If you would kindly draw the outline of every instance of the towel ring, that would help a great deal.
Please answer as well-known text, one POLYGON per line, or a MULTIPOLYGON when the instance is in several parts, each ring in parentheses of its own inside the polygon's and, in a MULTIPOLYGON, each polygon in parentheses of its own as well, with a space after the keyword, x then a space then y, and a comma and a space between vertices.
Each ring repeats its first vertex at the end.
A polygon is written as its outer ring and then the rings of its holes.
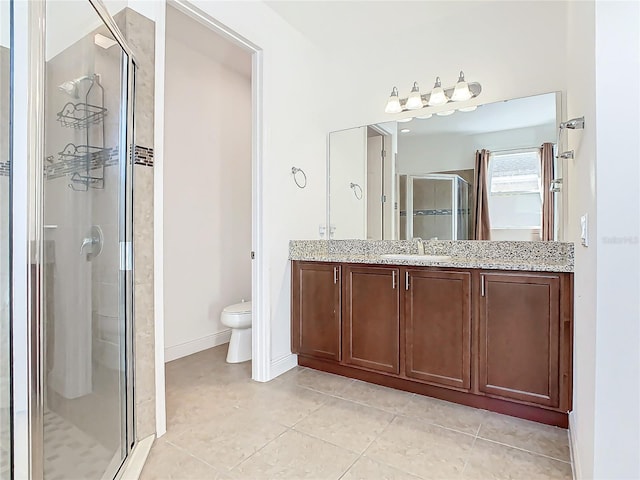
POLYGON ((352 189, 356 198, 356 199, 361 200, 363 196, 363 191, 361 186, 355 183, 351 182, 350 184, 350 188, 352 189), (359 189, 359 193, 358 195, 358 191, 359 189))
POLYGON ((296 167, 292 167, 291 171, 293 175, 295 184, 300 188, 303 189, 306 187, 307 183, 307 178, 305 172, 301 169, 296 167), (303 177, 304 181, 303 185, 302 183, 302 186, 298 180, 297 173, 301 173, 303 177))

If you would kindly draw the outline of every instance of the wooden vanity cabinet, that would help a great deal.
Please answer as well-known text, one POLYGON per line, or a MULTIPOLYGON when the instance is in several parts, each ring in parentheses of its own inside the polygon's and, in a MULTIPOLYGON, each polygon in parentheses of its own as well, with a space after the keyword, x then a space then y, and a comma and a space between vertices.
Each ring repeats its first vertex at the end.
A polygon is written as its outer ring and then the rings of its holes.
POLYGON ((340 264, 312 262, 292 262, 292 320, 291 347, 293 353, 331 360, 341 361, 341 268, 340 264))
POLYGON ((292 351, 299 354, 298 363, 302 365, 374 383, 567 428, 572 395, 573 275, 569 273, 507 271, 378 265, 339 264, 293 261, 292 266, 292 351))
POLYGON ((561 321, 560 286, 561 280, 558 274, 480 272, 479 331, 479 390, 485 394, 556 408, 560 406, 560 385, 563 374, 561 370, 561 321))
POLYGON ((344 265, 343 305, 342 324, 343 328, 342 353, 342 364, 361 367, 382 372, 396 374, 400 374, 400 301, 399 286, 400 268, 384 267, 344 265))
POLYGON ((440 386, 451 387, 468 391, 471 387, 471 276, 469 272, 432 271, 424 269, 405 269, 403 282, 405 292, 404 299, 405 350, 405 373, 406 377, 440 386))

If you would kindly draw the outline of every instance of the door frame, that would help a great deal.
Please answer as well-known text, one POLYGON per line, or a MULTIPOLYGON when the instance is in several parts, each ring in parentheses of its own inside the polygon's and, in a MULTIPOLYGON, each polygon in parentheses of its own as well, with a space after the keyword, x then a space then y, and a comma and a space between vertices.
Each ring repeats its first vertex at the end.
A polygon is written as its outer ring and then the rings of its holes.
POLYGON ((263 105, 263 52, 258 46, 185 0, 169 0, 160 6, 156 20, 155 86, 154 165, 154 305, 155 329, 156 411, 156 433, 159 438, 166 432, 165 378, 164 299, 163 190, 164 174, 163 170, 164 154, 164 96, 166 13, 166 5, 173 7, 251 54, 252 58, 251 88, 252 92, 252 251, 256 253, 252 263, 252 302, 253 308, 252 331, 252 379, 261 382, 269 381, 272 375, 271 360, 271 327, 269 317, 268 273, 264 235, 263 192, 263 123, 262 119, 263 105))

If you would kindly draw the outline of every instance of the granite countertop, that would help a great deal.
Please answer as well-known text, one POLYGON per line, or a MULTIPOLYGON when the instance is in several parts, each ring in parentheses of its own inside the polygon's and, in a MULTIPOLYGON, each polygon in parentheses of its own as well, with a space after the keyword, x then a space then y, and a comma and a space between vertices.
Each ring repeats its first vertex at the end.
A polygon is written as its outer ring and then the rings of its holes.
POLYGON ((391 241, 339 240, 325 241, 290 241, 289 259, 293 260, 344 263, 414 266, 425 266, 457 268, 552 272, 573 272, 573 244, 564 242, 496 242, 456 241, 423 241, 426 255, 446 255, 452 257, 443 261, 426 258, 396 259, 382 257, 387 254, 417 254, 417 243, 409 241, 391 241))

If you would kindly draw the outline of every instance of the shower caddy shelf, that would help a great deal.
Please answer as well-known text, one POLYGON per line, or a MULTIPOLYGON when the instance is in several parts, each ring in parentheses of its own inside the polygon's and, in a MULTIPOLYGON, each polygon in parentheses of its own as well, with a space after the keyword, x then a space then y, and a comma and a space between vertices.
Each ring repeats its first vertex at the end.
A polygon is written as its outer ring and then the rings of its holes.
POLYGON ((107 114, 107 109, 103 106, 93 104, 88 101, 95 85, 99 88, 100 102, 104 106, 104 89, 100 83, 100 76, 96 74, 81 78, 92 81, 85 95, 85 102, 67 102, 57 115, 57 119, 62 127, 78 130, 85 130, 85 144, 77 145, 69 142, 58 155, 59 160, 66 168, 73 167, 75 171, 69 178, 70 182, 68 186, 75 191, 87 191, 91 188, 96 189, 105 189, 105 166, 109 156, 110 149, 104 147, 105 135, 105 128, 104 119, 107 114), (103 147, 92 145, 90 141, 90 127, 101 125, 102 141, 103 147), (83 175, 77 171, 82 169, 83 175))
MULTIPOLYGON (((74 167, 84 167, 87 172, 93 171, 101 168, 104 169, 105 164, 109 156, 109 149, 87 145, 76 145, 69 142, 62 151, 58 153, 58 158, 65 168, 74 167)), ((81 175, 76 170, 70 178, 72 184, 83 184, 89 187, 100 189, 104 189, 104 174, 101 178, 89 175, 81 175)))
POLYGON ((88 128, 91 124, 97 124, 103 121, 107 111, 106 108, 86 103, 78 103, 68 102, 61 111, 57 113, 57 119, 63 127, 78 129, 88 128))

